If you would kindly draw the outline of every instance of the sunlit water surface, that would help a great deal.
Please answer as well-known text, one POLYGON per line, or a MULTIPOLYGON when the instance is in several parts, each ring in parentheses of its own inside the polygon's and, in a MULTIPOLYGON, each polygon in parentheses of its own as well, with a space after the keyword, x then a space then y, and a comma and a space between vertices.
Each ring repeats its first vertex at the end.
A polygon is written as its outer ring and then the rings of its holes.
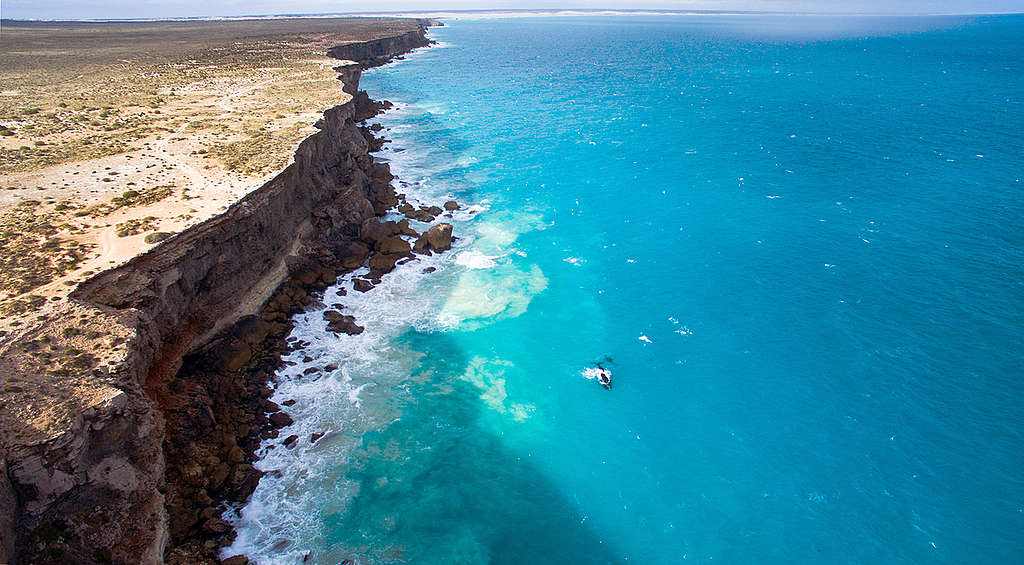
POLYGON ((322 301, 341 304, 367 328, 360 336, 334 336, 317 308, 299 317, 294 335, 310 343, 278 377, 277 402, 294 398, 296 449, 265 443, 258 466, 269 472, 236 522, 241 534, 226 554, 245 552, 260 562, 371 563, 1024 563, 1024 396, 1022 392, 1024 218, 1024 18, 818 18, 723 16, 534 18, 450 22, 429 32, 440 44, 364 76, 362 87, 398 106, 379 118, 391 142, 383 152, 410 197, 431 205, 458 198, 455 250, 402 266, 380 286, 362 295, 344 278, 322 301), (580 373, 605 358, 615 380, 610 392, 580 373), (307 366, 340 366, 320 380, 301 376, 307 366), (311 445, 312 432, 329 434, 311 445))

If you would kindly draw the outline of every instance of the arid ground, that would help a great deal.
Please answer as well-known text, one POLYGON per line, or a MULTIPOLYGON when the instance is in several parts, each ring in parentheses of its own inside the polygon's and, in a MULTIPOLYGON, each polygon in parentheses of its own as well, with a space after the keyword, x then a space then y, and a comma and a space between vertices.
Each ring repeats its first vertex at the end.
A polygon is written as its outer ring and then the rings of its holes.
POLYGON ((277 20, 103 23, 3 22, 0 37, 0 287, 0 331, 6 332, 28 322, 45 301, 58 301, 87 276, 124 262, 170 235, 213 216, 287 166, 299 141, 310 134, 321 112, 348 99, 332 69, 340 63, 325 56, 328 47, 416 29, 414 20, 366 18, 277 20))

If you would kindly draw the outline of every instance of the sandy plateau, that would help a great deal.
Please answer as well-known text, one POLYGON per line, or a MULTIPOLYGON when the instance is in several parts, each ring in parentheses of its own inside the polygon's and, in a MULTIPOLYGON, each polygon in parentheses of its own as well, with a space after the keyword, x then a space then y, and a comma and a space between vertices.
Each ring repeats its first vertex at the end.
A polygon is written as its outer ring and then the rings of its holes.
POLYGON ((177 22, 161 22, 120 27, 97 24, 50 25, 39 23, 5 24, 0 61, 0 180, 0 331, 9 332, 26 323, 46 302, 59 301, 88 276, 123 263, 161 241, 220 212, 287 166, 299 141, 316 131, 313 126, 325 109, 348 101, 334 69, 343 63, 325 56, 329 47, 380 35, 382 27, 401 30, 401 22, 370 19, 312 20, 230 22, 212 33, 209 26, 177 22))
MULTIPOLYGON (((209 154, 210 148, 232 143, 243 144, 253 136, 239 129, 242 124, 266 113, 268 102, 267 86, 285 80, 308 81, 311 94, 320 93, 325 107, 345 101, 348 97, 334 80, 336 61, 308 61, 310 65, 320 64, 317 70, 300 74, 286 73, 284 69, 271 69, 261 81, 238 77, 189 85, 167 96, 173 100, 155 120, 155 133, 139 139, 131 150, 121 154, 61 164, 5 177, 7 187, 1 204, 6 207, 16 206, 27 198, 64 204, 68 209, 88 210, 141 187, 158 190, 157 201, 119 208, 104 215, 90 215, 75 223, 75 214, 65 217, 67 237, 91 250, 72 271, 31 291, 48 298, 66 293, 69 286, 84 275, 124 262, 157 242, 145 237, 154 233, 176 233, 219 212, 247 192, 262 185, 287 164, 291 146, 315 131, 312 127, 319 113, 296 113, 276 119, 272 114, 262 130, 280 137, 278 154, 260 154, 265 162, 242 171, 209 154), (138 229, 118 229, 138 223, 138 229), (327 84, 315 84, 317 78, 328 80, 327 84), (229 127, 210 127, 215 122, 229 127)), ((56 204, 40 208, 51 212, 56 204)))

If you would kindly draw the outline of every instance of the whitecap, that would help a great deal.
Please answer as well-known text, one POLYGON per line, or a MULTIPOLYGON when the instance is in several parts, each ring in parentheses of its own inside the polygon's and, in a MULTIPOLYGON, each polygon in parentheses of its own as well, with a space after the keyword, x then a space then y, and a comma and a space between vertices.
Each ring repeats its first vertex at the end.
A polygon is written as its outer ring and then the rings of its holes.
POLYGON ((641 335, 638 339, 648 344, 653 343, 652 340, 645 335, 641 335))
POLYGON ((469 250, 458 254, 455 261, 456 264, 470 269, 487 269, 498 265, 494 260, 502 256, 498 255, 486 255, 474 250, 469 250))

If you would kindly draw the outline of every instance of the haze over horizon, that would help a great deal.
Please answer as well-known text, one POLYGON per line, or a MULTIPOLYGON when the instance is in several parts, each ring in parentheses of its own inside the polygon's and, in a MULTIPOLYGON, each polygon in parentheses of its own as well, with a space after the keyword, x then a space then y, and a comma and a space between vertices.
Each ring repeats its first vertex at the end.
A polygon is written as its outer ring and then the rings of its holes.
POLYGON ((0 17, 7 19, 122 19, 145 18, 222 17, 253 15, 300 14, 348 14, 402 12, 434 12, 472 10, 660 10, 763 11, 857 14, 899 14, 904 15, 1024 12, 1024 0, 888 0, 866 0, 859 2, 844 0, 670 0, 589 2, 573 0, 556 1, 532 0, 519 1, 497 0, 482 3, 463 0, 403 0, 385 3, 368 1, 306 0, 287 1, 275 0, 226 0, 215 5, 198 0, 109 0, 7 0, 0 9, 0 17))

